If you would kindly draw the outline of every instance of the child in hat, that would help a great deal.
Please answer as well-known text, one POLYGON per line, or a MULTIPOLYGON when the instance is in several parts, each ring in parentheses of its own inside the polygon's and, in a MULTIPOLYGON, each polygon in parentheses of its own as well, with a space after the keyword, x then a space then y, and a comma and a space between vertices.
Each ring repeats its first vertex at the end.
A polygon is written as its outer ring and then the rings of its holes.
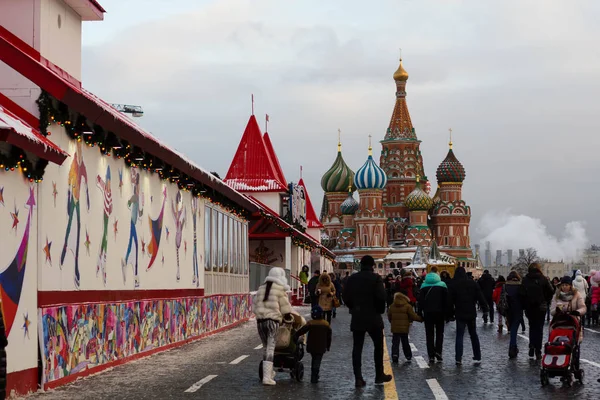
POLYGON ((329 323, 324 319, 324 313, 322 308, 318 305, 314 307, 313 306, 311 314, 312 320, 310 321, 294 334, 298 337, 308 333, 307 342, 307 352, 311 354, 312 359, 311 364, 311 383, 318 383, 319 377, 320 366, 324 353, 330 350, 332 335, 332 331, 329 323))

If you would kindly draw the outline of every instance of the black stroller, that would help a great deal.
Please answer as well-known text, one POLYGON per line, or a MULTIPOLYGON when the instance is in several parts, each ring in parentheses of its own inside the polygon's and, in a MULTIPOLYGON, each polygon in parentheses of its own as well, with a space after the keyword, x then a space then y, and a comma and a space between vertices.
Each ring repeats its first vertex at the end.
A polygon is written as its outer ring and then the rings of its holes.
MULTIPOLYGON (((301 382, 304 376, 304 366, 301 360, 302 360, 305 352, 303 339, 301 338, 296 339, 292 327, 292 323, 288 321, 284 321, 279 329, 277 342, 281 343, 281 336, 288 338, 286 341, 287 346, 283 345, 275 348, 273 363, 273 370, 279 372, 289 371, 291 378, 301 382)), ((263 361, 261 360, 259 367, 259 378, 262 382, 263 376, 263 361)))

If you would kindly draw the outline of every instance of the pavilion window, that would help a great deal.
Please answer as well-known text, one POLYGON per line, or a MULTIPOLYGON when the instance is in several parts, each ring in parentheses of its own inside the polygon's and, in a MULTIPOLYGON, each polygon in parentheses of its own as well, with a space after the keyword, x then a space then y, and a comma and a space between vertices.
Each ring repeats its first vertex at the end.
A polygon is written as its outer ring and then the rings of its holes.
POLYGON ((211 208, 205 205, 204 222, 204 228, 205 252, 204 256, 205 270, 211 270, 211 226, 212 215, 211 208))

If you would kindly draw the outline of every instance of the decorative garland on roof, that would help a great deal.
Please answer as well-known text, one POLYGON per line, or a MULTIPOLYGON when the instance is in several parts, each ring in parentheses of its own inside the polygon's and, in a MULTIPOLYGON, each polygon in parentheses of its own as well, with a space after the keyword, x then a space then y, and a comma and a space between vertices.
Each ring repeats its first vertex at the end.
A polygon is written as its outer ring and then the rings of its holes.
POLYGON ((34 164, 23 150, 10 144, 8 155, 0 151, 0 170, 11 171, 20 170, 29 181, 37 183, 43 180, 43 176, 45 169, 48 164, 48 161, 43 159, 39 159, 34 164))
POLYGON ((102 155, 112 156, 117 159, 122 159, 128 167, 142 169, 150 173, 157 173, 161 179, 178 185, 179 190, 189 191, 192 195, 206 199, 241 219, 247 220, 249 215, 248 211, 231 200, 221 193, 207 186, 167 164, 160 159, 145 152, 140 148, 132 145, 125 140, 118 138, 116 134, 110 131, 106 131, 100 126, 90 124, 85 116, 70 110, 67 105, 55 99, 43 90, 37 101, 40 117, 39 131, 46 136, 50 135, 48 128, 53 122, 64 128, 68 136, 73 140, 82 141, 89 147, 97 147, 102 155))

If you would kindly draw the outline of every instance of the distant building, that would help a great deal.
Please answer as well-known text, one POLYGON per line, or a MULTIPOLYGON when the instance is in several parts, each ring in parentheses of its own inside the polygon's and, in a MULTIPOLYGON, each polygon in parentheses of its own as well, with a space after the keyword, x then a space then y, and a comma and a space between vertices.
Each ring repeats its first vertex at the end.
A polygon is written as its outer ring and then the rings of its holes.
POLYGON ((550 279, 556 277, 560 278, 566 275, 571 275, 568 266, 563 262, 544 262, 542 267, 542 271, 544 275, 550 279))
POLYGON ((508 266, 512 266, 513 262, 513 251, 512 249, 508 249, 507 252, 507 264, 508 266))

